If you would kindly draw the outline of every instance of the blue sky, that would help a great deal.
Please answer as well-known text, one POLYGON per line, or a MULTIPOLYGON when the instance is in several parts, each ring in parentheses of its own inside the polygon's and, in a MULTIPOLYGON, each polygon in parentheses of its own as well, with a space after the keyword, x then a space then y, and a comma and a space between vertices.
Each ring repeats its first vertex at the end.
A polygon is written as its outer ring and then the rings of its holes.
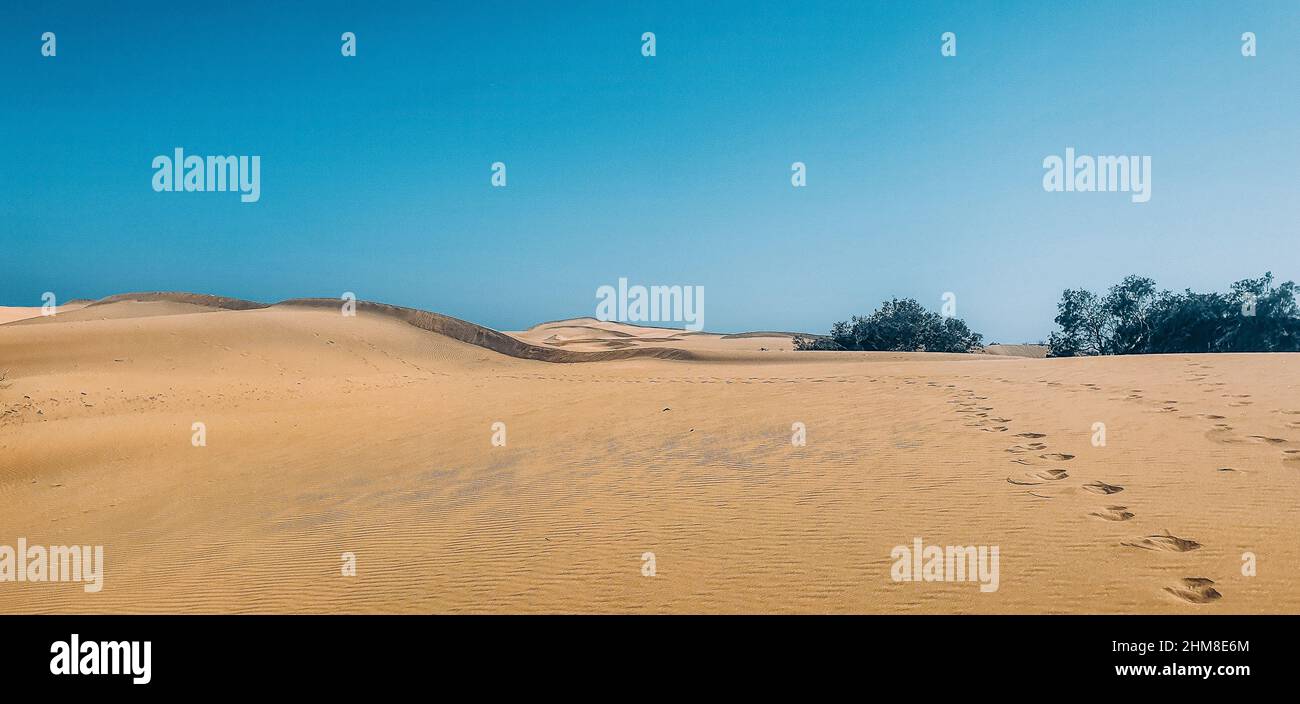
POLYGON ((708 330, 826 330, 833 321, 868 312, 889 296, 912 296, 936 310, 945 291, 957 294, 958 314, 993 341, 1046 339, 1062 288, 1107 286, 1130 272, 1152 276, 1167 288, 1225 289, 1231 281, 1271 270, 1282 279, 1300 279, 1300 4, 1293 2, 716 2, 212 3, 215 7, 160 2, 100 3, 18 0, 0 7, 0 305, 37 305, 47 289, 65 299, 144 290, 186 290, 265 300, 342 294, 438 311, 502 329, 595 312, 595 289, 625 276, 634 283, 704 285, 708 330), (1082 153, 1152 156, 1152 201, 1138 205, 1120 193, 1049 193, 1042 190, 1043 158, 1071 146, 1082 153), (191 154, 261 155, 261 201, 244 205, 231 193, 155 193, 151 160, 177 147, 191 154), (359 37, 356 58, 341 57, 339 36, 349 30, 359 37), (807 163, 808 187, 791 188, 790 164, 807 163), (508 187, 490 187, 490 164, 507 164, 508 187), (957 57, 940 57, 940 34, 957 33, 957 57), (1258 57, 1242 58, 1240 35, 1257 33, 1258 57), (42 58, 40 35, 56 32, 58 56, 42 58), (657 57, 640 55, 645 30, 657 35, 657 57))

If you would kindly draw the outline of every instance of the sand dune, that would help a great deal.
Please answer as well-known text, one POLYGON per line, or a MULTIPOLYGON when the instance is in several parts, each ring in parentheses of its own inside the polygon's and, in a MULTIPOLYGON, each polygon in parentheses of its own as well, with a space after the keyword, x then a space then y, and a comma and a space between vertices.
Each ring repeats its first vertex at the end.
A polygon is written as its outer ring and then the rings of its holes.
POLYGON ((78 584, 0 583, 0 612, 535 612, 1268 613, 1300 610, 1300 547, 1294 537, 1300 503, 1300 356, 1281 354, 1039 359, 986 355, 790 352, 788 337, 691 334, 581 319, 550 323, 509 335, 434 313, 362 302, 355 317, 340 316, 337 301, 291 301, 269 306, 139 294, 0 329, 0 544, 103 544, 107 566, 102 592, 87 595, 78 584), (891 550, 920 538, 930 545, 999 545, 1000 587, 986 594, 968 582, 898 582, 891 579, 891 550), (339 573, 343 552, 356 555, 356 577, 339 573), (807 446, 791 445, 792 423, 807 426, 807 446), (507 424, 506 447, 491 445, 496 421, 507 424), (1258 559, 1258 577, 1242 575, 1244 554, 1258 559), (656 576, 642 576, 644 553, 655 555, 656 576), (195 422, 206 427, 206 447, 192 445, 195 422), (1096 423, 1105 423, 1106 444, 1095 446, 1096 423))
MULTIPOLYGON (((359 301, 356 307, 358 314, 378 315, 402 321, 421 329, 513 357, 558 363, 592 362, 639 358, 686 359, 692 355, 680 349, 634 349, 580 353, 530 344, 495 330, 437 313, 379 303, 359 301)), ((332 299, 295 299, 283 302, 279 306, 312 308, 339 314, 339 301, 332 299)))
POLYGON ((701 352, 792 351, 792 333, 759 332, 723 335, 677 329, 645 326, 586 318, 577 318, 543 323, 524 331, 508 333, 515 338, 538 346, 572 350, 596 351, 610 349, 659 348, 701 352))
POLYGON ((145 302, 163 302, 185 304, 209 308, 227 310, 249 310, 267 308, 267 304, 237 298, 182 292, 140 292, 113 295, 90 303, 90 307, 108 306, 115 303, 130 302, 140 303, 145 302))
POLYGON ((36 307, 10 307, 0 308, 0 324, 41 316, 42 308, 38 306, 36 307))
POLYGON ((1035 344, 993 344, 985 346, 984 353, 993 355, 1012 356, 1034 358, 1045 358, 1048 353, 1048 346, 1035 344))
MULTIPOLYGON (((0 325, 25 320, 43 317, 41 305, 31 307, 0 307, 0 325)), ((76 300, 57 306, 55 315, 71 313, 84 307, 89 302, 76 300)))
MULTIPOLYGON (((295 299, 269 304, 235 298, 179 292, 150 292, 121 294, 67 308, 52 316, 41 316, 39 307, 29 314, 26 308, 0 309, 0 316, 30 324, 43 324, 163 316, 225 311, 243 311, 287 307, 309 308, 332 311, 341 315, 341 302, 336 299, 295 299)), ((373 302, 356 301, 356 311, 402 321, 422 329, 513 357, 560 363, 594 362, 638 358, 687 359, 693 356, 687 351, 675 348, 651 349, 629 346, 623 350, 598 349, 576 353, 572 350, 555 349, 556 345, 531 345, 523 338, 516 338, 476 324, 432 312, 373 302)))

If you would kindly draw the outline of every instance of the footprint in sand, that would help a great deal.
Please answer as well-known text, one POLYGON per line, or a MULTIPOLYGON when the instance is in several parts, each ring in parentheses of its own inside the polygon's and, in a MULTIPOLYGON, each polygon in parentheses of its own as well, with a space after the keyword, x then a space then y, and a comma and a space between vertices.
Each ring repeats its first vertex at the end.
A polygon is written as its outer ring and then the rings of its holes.
POLYGON ((1007 452, 1015 453, 1019 454, 1034 451, 1045 449, 1047 446, 1043 443, 1027 443, 1029 444, 1016 445, 1006 449, 1007 452))
POLYGON ((1116 485, 1112 485, 1099 481, 1095 481, 1084 485, 1083 488, 1088 491, 1098 494, 1107 495, 1114 494, 1123 491, 1124 487, 1116 485))
POLYGON ((1226 424, 1216 424, 1216 426, 1205 433, 1205 437, 1213 442, 1220 444, 1238 444, 1244 442, 1230 432, 1234 429, 1226 424))
POLYGON ((1007 426, 996 426, 992 427, 986 427, 980 429, 987 432, 1004 432, 1009 429, 1007 426))
POLYGON ((1288 442, 1286 439, 1259 435, 1251 435, 1250 438, 1272 444, 1283 444, 1288 442))
POLYGON ((1134 518, 1135 514, 1127 510, 1126 506, 1107 506, 1104 510, 1090 513, 1090 515, 1109 521, 1126 521, 1134 518))
POLYGON ((1165 587, 1165 591, 1186 602, 1198 604, 1210 603, 1223 597, 1214 587, 1214 582, 1208 578, 1198 577, 1188 577, 1181 580, 1179 585, 1171 587, 1165 587))
POLYGON ((1068 461, 1074 458, 1076 455, 1060 453, 1050 453, 1039 455, 1039 458, 1044 459, 1058 461, 1068 461))
POLYGON ((1163 534, 1147 536, 1120 543, 1125 546, 1155 551, 1176 552, 1187 552, 1202 548, 1201 544, 1196 541, 1177 537, 1167 531, 1163 534))
POLYGON ((1046 435, 1042 433, 1030 432, 1026 432, 1015 435, 1015 437, 1022 437, 1026 438, 1035 439, 1039 438, 1046 437, 1046 435))
POLYGON ((1300 464, 1300 449, 1284 450, 1283 453, 1283 462, 1289 464, 1300 464))
POLYGON ((1050 469, 1041 471, 1025 473, 1028 479, 1017 479, 1008 477, 1007 480, 1010 484, 1034 486, 1049 481, 1056 481, 1068 478, 1068 474, 1065 470, 1057 469, 1050 469))

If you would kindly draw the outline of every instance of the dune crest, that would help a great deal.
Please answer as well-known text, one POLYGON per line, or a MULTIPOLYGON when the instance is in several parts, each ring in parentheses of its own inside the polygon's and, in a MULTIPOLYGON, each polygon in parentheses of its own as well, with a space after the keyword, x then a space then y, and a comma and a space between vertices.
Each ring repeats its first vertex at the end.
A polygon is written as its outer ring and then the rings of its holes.
MULTIPOLYGON (((555 363, 573 363, 645 358, 685 360, 693 357, 688 351, 677 349, 631 349, 600 352, 577 352, 553 349, 532 345, 495 330, 453 317, 418 309, 365 301, 356 301, 357 314, 377 314, 400 320, 418 328, 513 357, 555 363)), ((306 298, 285 300, 274 307, 300 307, 322 309, 339 309, 340 301, 333 299, 306 298)))
POLYGON ((229 310, 251 310, 269 307, 268 304, 230 297, 184 292, 137 292, 112 295, 90 303, 85 307, 89 308, 122 302, 165 302, 180 303, 229 310))
MULTIPOLYGON (((686 360, 696 358, 692 352, 677 348, 624 346, 620 349, 574 351, 534 344, 477 324, 425 310, 367 301, 356 301, 356 309, 359 313, 377 315, 402 321, 420 329, 516 358, 555 363, 575 363, 641 359, 686 360)), ((134 292, 113 295, 72 308, 55 316, 42 317, 39 308, 7 309, 13 312, 6 318, 0 316, 0 322, 52 323, 149 317, 223 311, 249 311, 288 308, 303 308, 323 310, 338 310, 342 304, 338 299, 312 298, 291 299, 272 304, 230 297, 184 292, 134 292)))

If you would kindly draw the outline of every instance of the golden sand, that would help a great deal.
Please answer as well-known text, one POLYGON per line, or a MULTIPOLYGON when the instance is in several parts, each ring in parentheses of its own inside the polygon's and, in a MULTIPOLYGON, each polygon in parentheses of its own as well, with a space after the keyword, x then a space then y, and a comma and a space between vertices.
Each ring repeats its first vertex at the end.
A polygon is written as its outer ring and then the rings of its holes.
POLYGON ((1300 354, 1185 355, 1060 359, 987 355, 792 352, 789 335, 721 336, 579 320, 552 322, 508 337, 452 318, 364 304, 353 318, 322 302, 236 309, 205 297, 135 296, 0 326, 0 543, 104 545, 104 590, 88 595, 78 583, 0 583, 0 612, 460 612, 1275 613, 1300 611, 1300 354), (918 538, 932 544, 999 546, 1000 588, 984 594, 971 582, 894 582, 890 550, 918 538), (355 554, 356 576, 341 575, 342 553, 355 554), (1254 553, 1258 576, 1243 576, 1243 554, 1254 553), (506 446, 491 444, 496 421, 506 424, 506 446), (795 422, 807 427, 806 446, 791 444, 795 422), (206 447, 192 445, 195 422, 206 427, 206 447), (656 576, 643 576, 644 553, 654 553, 656 576), (1106 445, 1094 445, 1097 423, 1105 424, 1106 445))

